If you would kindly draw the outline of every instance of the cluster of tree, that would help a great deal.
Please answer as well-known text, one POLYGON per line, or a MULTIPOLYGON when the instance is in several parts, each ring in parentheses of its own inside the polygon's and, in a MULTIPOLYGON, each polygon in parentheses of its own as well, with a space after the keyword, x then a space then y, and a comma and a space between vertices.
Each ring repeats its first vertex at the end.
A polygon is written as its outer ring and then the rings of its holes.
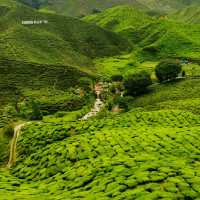
MULTIPOLYGON (((128 95, 135 96, 143 93, 147 91, 148 85, 149 87, 152 83, 151 77, 150 74, 144 71, 141 71, 141 72, 130 75, 124 80, 124 86, 128 95)), ((179 75, 182 72, 182 77, 185 76, 185 71, 182 71, 182 65, 181 65, 179 61, 175 60, 165 60, 163 61, 162 61, 157 65, 155 69, 155 73, 157 78, 160 83, 163 83, 175 80, 179 75)))
MULTIPOLYGON (((155 70, 156 76, 159 82, 165 82, 170 81, 176 79, 181 72, 182 70, 182 66, 179 61, 173 60, 166 60, 161 62, 156 66, 155 70)), ((182 75, 185 76, 185 72, 183 70, 182 75)))
MULTIPOLYGON (((116 90, 117 91, 121 91, 120 89, 126 90, 125 91, 126 95, 129 96, 136 96, 144 93, 148 91, 148 85, 149 87, 152 83, 151 75, 148 72, 144 71, 140 71, 140 72, 132 74, 131 74, 125 78, 124 79, 122 75, 115 75, 111 77, 111 78, 113 82, 117 82, 119 84, 114 84, 114 88, 110 91, 117 94, 116 90)), ((181 65, 178 61, 174 60, 163 60, 165 61, 161 61, 157 66, 156 65, 155 72, 158 82, 163 83, 171 81, 177 79, 177 78, 181 72, 182 72, 182 77, 185 76, 185 71, 181 71, 183 70, 181 65)), ((125 98, 119 97, 119 94, 118 97, 115 97, 113 103, 120 105, 118 106, 127 110, 127 99, 125 98)))

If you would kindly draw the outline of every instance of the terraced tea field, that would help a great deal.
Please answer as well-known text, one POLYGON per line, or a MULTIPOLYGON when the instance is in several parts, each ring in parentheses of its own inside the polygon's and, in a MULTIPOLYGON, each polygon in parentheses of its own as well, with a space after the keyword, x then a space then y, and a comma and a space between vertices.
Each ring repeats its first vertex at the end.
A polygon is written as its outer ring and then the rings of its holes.
MULTIPOLYGON (((35 199, 39 193, 42 197, 49 199, 146 199, 197 199, 200 195, 199 147, 200 143, 199 137, 200 127, 200 116, 191 113, 178 110, 163 110, 151 112, 136 112, 133 110, 125 114, 107 116, 105 119, 95 119, 85 122, 76 122, 68 124, 61 124, 51 123, 47 124, 39 123, 33 123, 25 128, 18 143, 18 165, 12 169, 12 175, 16 176, 17 185, 11 181, 6 183, 0 190, 0 197, 3 192, 9 193, 5 199, 9 199, 9 195, 16 194, 16 199, 31 197, 29 198, 35 199)), ((0 182, 5 181, 5 172, 3 177, 0 182)))
POLYGON ((148 2, 144 0, 134 1, 141 10, 128 6, 118 6, 105 11, 98 10, 120 3, 106 0, 93 4, 93 0, 85 1, 78 10, 72 1, 67 7, 75 6, 72 10, 64 12, 60 7, 67 8, 60 0, 56 9, 52 9, 57 3, 48 2, 39 9, 46 11, 61 11, 57 14, 41 12, 11 0, 0 0, 0 50, 2 54, 0 58, 0 200, 156 200, 200 200, 200 53, 200 25, 190 13, 198 13, 196 0, 190 0, 193 7, 180 10, 173 15, 166 16, 168 12, 185 7, 188 0, 174 0, 172 4, 167 0, 157 8, 158 0, 148 2), (172 58, 183 64, 183 70, 174 81, 159 83, 156 78, 154 69, 161 60, 172 58), (47 24, 39 24, 27 25, 20 23, 25 20, 48 20, 47 24), (59 15, 73 12, 78 18, 63 16, 59 15), (95 98, 94 90, 97 95, 94 108, 90 110, 95 98), (127 87, 127 81, 132 85, 132 78, 134 82, 134 87, 127 87), (150 83, 149 76, 152 80, 152 84, 146 88, 142 88, 150 83), (102 87, 102 92, 100 96, 97 87, 102 87), (94 15, 81 17, 89 12, 94 15), (87 118, 88 114, 92 114, 91 118, 87 118), (129 74, 135 74, 129 79, 129 74), (134 77, 136 72, 139 77, 134 77), (100 109, 100 105, 106 106, 100 109), (9 158, 9 148, 11 153, 9 158))

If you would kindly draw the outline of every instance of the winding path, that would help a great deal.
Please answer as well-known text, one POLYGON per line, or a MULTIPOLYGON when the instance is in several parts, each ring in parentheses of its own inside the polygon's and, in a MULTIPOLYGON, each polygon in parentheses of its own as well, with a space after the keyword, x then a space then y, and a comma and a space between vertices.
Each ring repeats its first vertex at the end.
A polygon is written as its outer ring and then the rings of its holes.
POLYGON ((96 100, 94 104, 94 106, 89 113, 88 113, 79 120, 86 120, 91 117, 96 116, 99 111, 100 113, 100 111, 104 104, 102 100, 101 102, 100 95, 103 89, 102 82, 101 84, 100 82, 96 84, 95 87, 95 92, 97 96, 96 100))
POLYGON ((10 149, 10 153, 9 160, 7 166, 9 168, 11 168, 13 165, 14 164, 16 163, 16 153, 17 141, 20 134, 22 128, 24 127, 25 123, 17 125, 14 129, 14 134, 11 142, 10 149))

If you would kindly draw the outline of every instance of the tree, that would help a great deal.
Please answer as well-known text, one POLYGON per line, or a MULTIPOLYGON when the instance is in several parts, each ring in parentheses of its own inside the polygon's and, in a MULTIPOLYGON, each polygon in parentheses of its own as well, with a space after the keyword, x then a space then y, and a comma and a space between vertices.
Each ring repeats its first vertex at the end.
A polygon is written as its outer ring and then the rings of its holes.
POLYGON ((92 88, 92 80, 91 79, 86 77, 83 77, 79 79, 79 83, 82 88, 86 91, 90 91, 92 88))
POLYGON ((126 78, 124 82, 124 86, 126 90, 127 94, 133 96, 141 94, 145 92, 148 86, 152 84, 152 80, 151 79, 150 74, 144 71, 141 71, 141 72, 130 75, 126 78))
POLYGON ((156 66, 155 71, 157 79, 158 77, 159 82, 163 82, 173 80, 177 77, 178 77, 178 75, 181 71, 182 70, 182 66, 178 61, 174 60, 166 60, 161 62, 156 66))

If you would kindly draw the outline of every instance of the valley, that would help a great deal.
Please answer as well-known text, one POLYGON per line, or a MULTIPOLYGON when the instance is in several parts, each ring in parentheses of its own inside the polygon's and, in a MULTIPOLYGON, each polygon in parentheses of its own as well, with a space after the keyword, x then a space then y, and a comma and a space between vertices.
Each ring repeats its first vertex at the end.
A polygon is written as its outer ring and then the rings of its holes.
POLYGON ((54 200, 58 199, 69 200, 80 199, 97 200, 200 200, 200 195, 200 43, 199 2, 195 0, 156 1, 134 0, 114 1, 110 0, 100 1, 62 0, 56 1, 0 0, 0 163, 0 199, 5 200, 54 200))

